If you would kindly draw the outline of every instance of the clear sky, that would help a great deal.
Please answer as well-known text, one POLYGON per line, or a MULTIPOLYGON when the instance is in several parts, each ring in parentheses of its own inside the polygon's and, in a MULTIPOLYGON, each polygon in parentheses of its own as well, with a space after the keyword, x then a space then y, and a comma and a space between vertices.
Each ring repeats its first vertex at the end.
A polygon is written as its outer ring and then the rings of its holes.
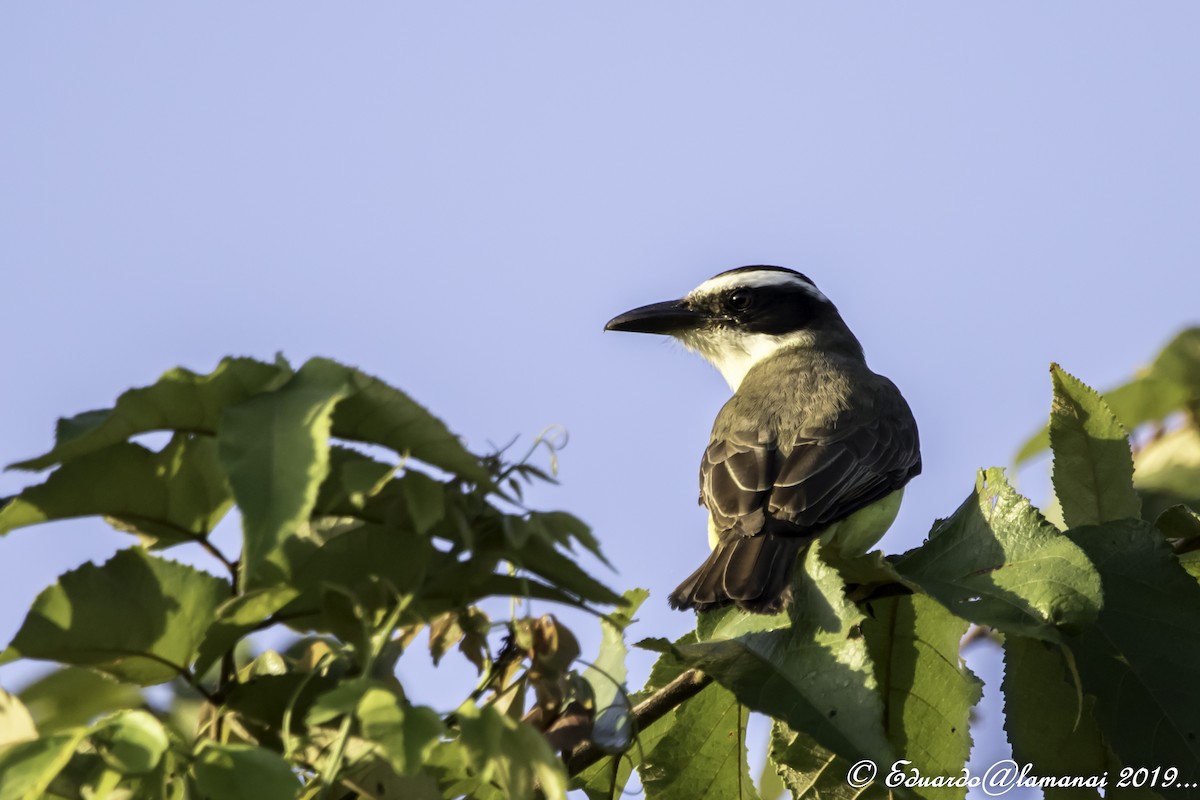
MULTIPOLYGON (((692 355, 648 337, 600 333, 606 319, 635 305, 676 297, 709 275, 740 264, 773 263, 803 270, 838 304, 874 366, 904 390, 921 426, 925 465, 884 548, 895 553, 919 543, 935 517, 950 514, 971 488, 975 467, 1004 464, 1048 411, 1051 359, 1099 388, 1119 382, 1181 326, 1200 319, 1200 54, 1196 3, 696 3, 646 3, 204 3, 5 4, 0 10, 0 250, 5 371, 0 390, 0 461, 7 463, 48 450, 55 417, 110 404, 117 393, 178 364, 208 372, 223 354, 329 356, 356 364, 413 393, 480 450, 560 423, 570 431, 559 486, 533 495, 536 506, 568 508, 591 523, 619 572, 610 582, 653 592, 632 635, 680 635, 692 622, 666 608, 665 596, 707 551, 695 476, 711 420, 729 392, 718 375, 692 355)), ((36 593, 63 570, 129 543, 96 521, 19 531, 0 543, 0 642, 7 642, 36 593)), ((1005 746, 996 710, 984 707, 977 763, 989 764, 1005 746)), ((995 687, 998 658, 981 646, 970 662, 995 687)), ((1023 472, 1021 486, 1037 499, 1046 492, 1044 468, 1023 472)), ((0 495, 20 489, 30 476, 0 475, 0 495)), ((0 682, 18 686, 26 673, 5 669, 0 682)), ((589 621, 569 618, 593 645, 589 621)))

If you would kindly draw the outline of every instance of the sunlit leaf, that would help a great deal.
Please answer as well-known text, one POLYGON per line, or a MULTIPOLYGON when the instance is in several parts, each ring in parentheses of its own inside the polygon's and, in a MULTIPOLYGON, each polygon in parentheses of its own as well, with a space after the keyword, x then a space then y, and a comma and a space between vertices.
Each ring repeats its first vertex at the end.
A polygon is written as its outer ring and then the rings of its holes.
POLYGON ((960 617, 1005 631, 1059 642, 1062 630, 1075 630, 1094 619, 1101 604, 1100 579, 1087 556, 1008 485, 1001 469, 991 469, 978 473, 975 489, 950 519, 936 521, 926 543, 900 556, 893 564, 899 573, 919 586, 960 617))
POLYGON ((1052 365, 1051 373, 1054 390, 1050 426, 1050 437, 1054 457, 1053 476, 1055 494, 1061 505, 1067 527, 1097 524, 1117 519, 1138 518, 1142 503, 1133 488, 1133 463, 1126 432, 1096 392, 1056 365, 1052 365))
POLYGON ((328 441, 332 414, 336 404, 351 392, 348 368, 323 359, 312 359, 280 388, 253 397, 227 409, 218 428, 218 453, 242 515, 244 535, 243 571, 246 588, 257 588, 288 578, 294 557, 286 553, 300 524, 307 520, 316 502, 319 488, 328 473, 329 456, 328 441))
POLYGON ((86 564, 61 576, 58 582, 41 592, 2 659, 27 657, 91 667, 139 685, 151 685, 175 678, 190 667, 218 604, 230 594, 228 583, 191 567, 150 555, 139 547, 121 551, 103 565, 86 564))
POLYGON ((76 728, 37 739, 16 743, 0 750, 0 800, 21 800, 40 797, 50 783, 66 765, 77 747, 86 735, 86 729, 76 728))
POLYGON ((161 452, 154 452, 134 443, 119 443, 82 455, 52 472, 44 483, 27 488, 0 509, 0 535, 15 528, 51 520, 90 515, 102 515, 115 518, 122 528, 147 535, 168 544, 195 540, 211 531, 233 503, 217 462, 213 439, 176 434, 161 452))
POLYGON ((134 435, 157 430, 171 430, 215 434, 224 409, 267 388, 286 374, 280 367, 244 358, 225 358, 211 374, 201 375, 179 367, 168 371, 152 386, 128 390, 121 395, 112 409, 85 412, 58 422, 55 448, 42 456, 12 465, 18 469, 40 470, 125 440, 134 435))
POLYGON ((127 683, 120 682, 93 670, 79 667, 65 667, 53 671, 25 687, 19 695, 33 716, 43 734, 85 725, 104 713, 117 710, 142 706, 145 701, 137 688, 127 683))

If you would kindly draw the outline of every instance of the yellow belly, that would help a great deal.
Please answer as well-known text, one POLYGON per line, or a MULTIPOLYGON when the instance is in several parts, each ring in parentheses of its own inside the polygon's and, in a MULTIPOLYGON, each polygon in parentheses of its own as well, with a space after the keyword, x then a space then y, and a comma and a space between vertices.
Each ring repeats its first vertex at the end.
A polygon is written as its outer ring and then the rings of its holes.
MULTIPOLYGON (((861 509, 826 529, 821 536, 823 547, 834 547, 842 556, 851 557, 868 552, 888 530, 896 517, 903 497, 904 489, 901 488, 870 505, 861 509)), ((714 527, 711 515, 708 520, 708 537, 710 549, 715 548, 720 534, 714 527)))

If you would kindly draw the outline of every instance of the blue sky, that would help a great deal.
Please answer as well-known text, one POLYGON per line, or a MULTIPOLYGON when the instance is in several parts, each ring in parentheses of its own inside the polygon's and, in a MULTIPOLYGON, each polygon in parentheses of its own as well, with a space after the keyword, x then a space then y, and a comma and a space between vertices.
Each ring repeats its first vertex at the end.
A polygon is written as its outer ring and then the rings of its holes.
MULTIPOLYGON (((717 373, 689 354, 651 338, 600 333, 606 319, 637 304, 676 297, 709 275, 740 264, 773 263, 803 270, 838 304, 874 366, 902 387, 921 425, 925 465, 884 548, 907 550, 964 499, 978 466, 1003 465, 1048 411, 1051 359, 1100 388, 1119 382, 1182 325, 1196 322, 1200 283, 1199 6, 1187 3, 715 3, 263 4, 7 4, 0 12, 0 263, 7 302, 0 323, 7 367, 0 397, 0 461, 7 463, 47 450, 55 417, 101 406, 177 364, 208 372, 223 354, 329 356, 356 364, 413 393, 479 450, 559 423, 570 432, 558 487, 534 493, 535 505, 569 509, 591 522, 620 573, 612 583, 651 589, 637 635, 679 635, 691 622, 665 607, 665 596, 707 549, 695 478, 709 423, 729 392, 717 373)), ((17 532, 0 544, 0 640, 7 642, 36 593, 61 571, 127 543, 94 521, 17 532)), ((977 764, 1004 748, 997 713, 986 708, 977 764)), ((995 687, 998 660, 979 648, 971 663, 995 687)), ((1019 476, 1035 499, 1045 496, 1044 469, 1019 476)), ((30 476, 5 473, 0 494, 18 490, 30 476)), ((0 682, 18 685, 25 673, 6 668, 0 682)))

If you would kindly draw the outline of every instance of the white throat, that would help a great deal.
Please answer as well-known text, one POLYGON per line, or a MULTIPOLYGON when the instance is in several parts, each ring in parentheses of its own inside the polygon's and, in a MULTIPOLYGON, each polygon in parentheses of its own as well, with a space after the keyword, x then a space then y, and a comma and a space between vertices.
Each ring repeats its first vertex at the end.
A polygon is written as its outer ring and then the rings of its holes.
POLYGON ((685 346, 697 352, 714 366, 721 374, 732 390, 736 392, 750 369, 785 347, 811 342, 812 335, 804 330, 781 335, 736 333, 731 331, 685 334, 679 338, 685 346))

